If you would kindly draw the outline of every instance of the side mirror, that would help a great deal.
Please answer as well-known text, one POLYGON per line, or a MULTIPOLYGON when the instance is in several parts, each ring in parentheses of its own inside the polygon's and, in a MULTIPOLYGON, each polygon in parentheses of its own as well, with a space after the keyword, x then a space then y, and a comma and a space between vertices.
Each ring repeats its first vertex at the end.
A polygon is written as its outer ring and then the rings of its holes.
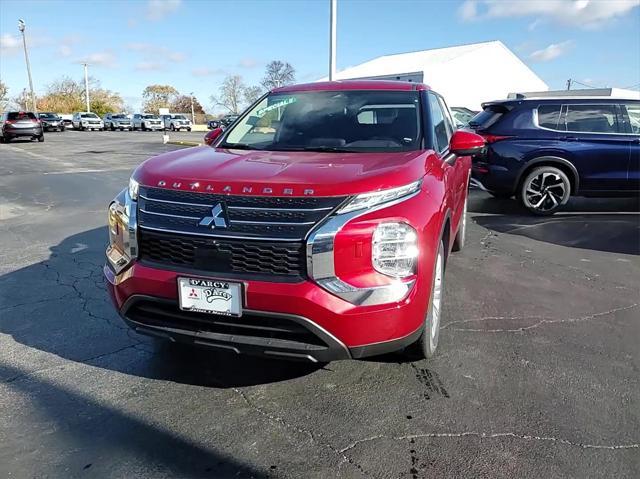
POLYGON ((207 146, 212 146, 213 143, 222 135, 224 131, 222 128, 219 127, 212 130, 205 135, 204 140, 205 144, 209 145, 207 146))
POLYGON ((463 130, 454 131, 450 141, 450 152, 458 156, 470 156, 475 155, 481 152, 485 146, 485 139, 481 136, 472 132, 463 130))

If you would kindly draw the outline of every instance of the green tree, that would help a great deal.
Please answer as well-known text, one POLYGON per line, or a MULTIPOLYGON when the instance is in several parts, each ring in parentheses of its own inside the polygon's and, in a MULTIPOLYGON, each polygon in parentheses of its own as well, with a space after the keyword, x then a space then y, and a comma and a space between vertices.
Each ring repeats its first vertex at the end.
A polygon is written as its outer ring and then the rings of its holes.
POLYGON ((170 108, 173 101, 179 94, 175 88, 169 85, 159 85, 151 85, 146 87, 142 94, 143 100, 143 110, 150 113, 159 114, 159 108, 170 108))

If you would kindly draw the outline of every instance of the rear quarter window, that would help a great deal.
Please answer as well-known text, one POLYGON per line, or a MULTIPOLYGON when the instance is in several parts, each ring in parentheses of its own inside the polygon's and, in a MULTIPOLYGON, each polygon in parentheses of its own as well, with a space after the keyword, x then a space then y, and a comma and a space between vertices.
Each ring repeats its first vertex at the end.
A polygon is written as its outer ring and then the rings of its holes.
POLYGON ((542 105, 537 108, 538 125, 543 128, 557 130, 564 129, 560 127, 560 121, 561 105, 542 105))

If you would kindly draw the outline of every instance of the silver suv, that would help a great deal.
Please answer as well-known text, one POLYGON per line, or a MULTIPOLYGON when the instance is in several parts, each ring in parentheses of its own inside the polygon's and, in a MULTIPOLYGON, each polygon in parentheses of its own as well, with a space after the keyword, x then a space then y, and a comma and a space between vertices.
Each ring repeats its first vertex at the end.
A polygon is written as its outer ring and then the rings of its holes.
POLYGON ((185 129, 190 132, 192 128, 192 122, 183 114, 168 114, 166 115, 162 115, 164 122, 164 128, 173 131, 185 129))
POLYGON ((133 130, 140 129, 144 131, 151 130, 164 130, 164 126, 163 122, 159 116, 153 114, 143 113, 138 113, 133 115, 132 126, 133 130))
POLYGON ((118 114, 108 113, 103 117, 104 125, 105 129, 109 129, 114 132, 117 128, 121 131, 126 130, 124 129, 130 130, 132 127, 131 121, 127 115, 123 114, 118 114))
POLYGON ((104 130, 104 124, 101 118, 97 114, 90 112, 78 112, 73 115, 72 123, 75 130, 104 130))

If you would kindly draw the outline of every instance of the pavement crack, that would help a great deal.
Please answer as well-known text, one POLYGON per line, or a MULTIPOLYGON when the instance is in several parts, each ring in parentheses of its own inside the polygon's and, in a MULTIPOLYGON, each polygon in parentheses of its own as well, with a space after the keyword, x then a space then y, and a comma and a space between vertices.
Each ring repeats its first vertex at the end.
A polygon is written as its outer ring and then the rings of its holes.
POLYGON ((320 441, 318 435, 309 430, 301 428, 288 422, 283 418, 267 411, 253 402, 249 398, 241 389, 233 387, 232 390, 239 395, 248 406, 260 415, 264 416, 270 421, 279 425, 285 429, 291 430, 308 437, 311 442, 320 445, 334 453, 340 456, 341 463, 349 463, 357 469, 366 477, 370 477, 373 475, 368 472, 358 463, 348 456, 341 450, 326 441, 320 441))
MULTIPOLYGON (((128 345, 109 352, 96 355, 90 357, 72 361, 83 364, 89 365, 89 362, 99 359, 117 354, 121 352, 132 348, 136 349, 140 342, 128 345)), ((19 380, 26 378, 39 373, 59 368, 64 365, 58 364, 50 367, 42 368, 38 369, 14 376, 2 381, 2 383, 8 384, 13 382, 19 380)))
POLYGON ((553 319, 551 318, 519 316, 521 317, 497 316, 493 316, 454 321, 449 322, 441 327, 447 329, 454 331, 494 333, 511 332, 523 332, 537 328, 547 324, 566 323, 571 323, 589 321, 606 316, 638 307, 640 303, 636 303, 629 305, 615 308, 605 311, 574 318, 553 319), (528 326, 510 329, 505 328, 491 329, 467 328, 450 328, 455 324, 464 324, 489 321, 494 320, 522 320, 524 319, 537 319, 538 321, 528 326))
POLYGON ((510 438, 529 441, 538 441, 554 443, 567 446, 585 449, 602 450, 615 450, 640 449, 640 443, 602 445, 577 442, 561 438, 550 436, 541 436, 526 434, 519 434, 511 432, 486 433, 482 432, 467 431, 456 433, 425 433, 394 436, 379 435, 357 440, 351 443, 338 451, 344 453, 355 448, 359 445, 363 443, 384 439, 396 441, 416 439, 437 439, 473 437, 481 439, 491 439, 510 438))

